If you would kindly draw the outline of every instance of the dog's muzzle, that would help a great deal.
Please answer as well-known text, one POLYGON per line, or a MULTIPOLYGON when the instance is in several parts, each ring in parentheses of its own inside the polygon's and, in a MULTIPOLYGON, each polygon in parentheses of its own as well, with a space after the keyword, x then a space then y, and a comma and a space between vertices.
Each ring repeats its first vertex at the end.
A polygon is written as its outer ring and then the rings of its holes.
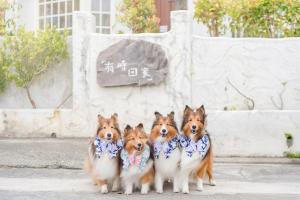
POLYGON ((163 126, 160 131, 161 136, 164 137, 167 135, 168 131, 166 127, 164 126, 163 126))

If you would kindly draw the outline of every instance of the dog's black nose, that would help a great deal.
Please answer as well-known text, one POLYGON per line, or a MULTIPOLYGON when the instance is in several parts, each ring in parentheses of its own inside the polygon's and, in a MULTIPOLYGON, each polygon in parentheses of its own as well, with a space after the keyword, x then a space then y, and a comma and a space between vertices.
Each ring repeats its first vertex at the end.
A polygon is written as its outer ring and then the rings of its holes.
POLYGON ((137 146, 140 147, 143 145, 140 143, 138 143, 137 146))
POLYGON ((166 129, 162 129, 162 132, 165 133, 166 133, 167 130, 166 129))
POLYGON ((107 137, 111 137, 112 134, 111 133, 107 133, 107 137))
POLYGON ((196 125, 192 125, 192 129, 196 129, 196 125))

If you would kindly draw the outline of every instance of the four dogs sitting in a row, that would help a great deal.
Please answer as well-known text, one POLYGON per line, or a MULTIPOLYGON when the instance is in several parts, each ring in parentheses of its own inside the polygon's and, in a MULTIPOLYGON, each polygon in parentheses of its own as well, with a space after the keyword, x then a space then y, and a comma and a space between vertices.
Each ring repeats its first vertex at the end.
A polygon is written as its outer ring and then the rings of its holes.
POLYGON ((100 186, 101 193, 108 193, 108 185, 112 185, 112 191, 118 191, 121 184, 125 194, 131 194, 135 188, 140 188, 142 194, 148 194, 150 187, 154 182, 157 193, 162 193, 164 181, 172 180, 173 184, 173 191, 178 192, 189 193, 189 177, 191 176, 197 179, 197 190, 203 191, 203 178, 208 175, 210 185, 215 185, 212 172, 213 166, 213 157, 210 137, 205 129, 206 115, 203 104, 200 108, 194 110, 187 106, 185 107, 181 129, 182 133, 179 133, 174 117, 174 111, 165 116, 161 115, 159 112, 155 112, 155 118, 149 138, 146 134, 142 122, 135 127, 127 125, 124 131, 123 138, 119 127, 117 114, 113 114, 110 118, 105 118, 98 114, 98 121, 99 123, 96 135, 92 140, 89 149, 89 155, 85 164, 85 168, 91 176, 95 184, 100 186))

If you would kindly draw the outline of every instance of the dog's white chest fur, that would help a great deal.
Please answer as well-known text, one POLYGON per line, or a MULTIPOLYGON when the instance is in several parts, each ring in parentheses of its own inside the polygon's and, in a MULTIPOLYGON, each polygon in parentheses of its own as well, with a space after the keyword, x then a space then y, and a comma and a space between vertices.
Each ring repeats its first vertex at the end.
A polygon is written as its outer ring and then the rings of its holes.
POLYGON ((165 156, 162 149, 162 151, 161 151, 158 159, 155 159, 155 168, 158 173, 165 179, 174 177, 178 172, 179 168, 178 168, 180 161, 181 152, 180 152, 179 148, 177 148, 173 150, 169 157, 170 158, 165 158, 165 156))
POLYGON ((131 165, 127 168, 129 169, 122 169, 121 176, 122 180, 123 178, 124 183, 129 182, 133 184, 138 187, 140 186, 140 178, 144 175, 152 168, 153 164, 153 160, 150 159, 147 163, 143 170, 141 171, 138 166, 134 165, 131 165))
POLYGON ((181 162, 180 166, 182 171, 187 171, 191 172, 192 171, 198 167, 200 162, 201 162, 201 158, 199 153, 197 152, 193 152, 192 156, 190 158, 187 154, 185 150, 186 149, 182 149, 181 156, 181 162))
POLYGON ((95 172, 96 177, 102 180, 111 179, 115 178, 117 176, 118 166, 118 162, 116 158, 109 158, 109 154, 108 153, 104 153, 100 158, 95 158, 94 161, 95 172))

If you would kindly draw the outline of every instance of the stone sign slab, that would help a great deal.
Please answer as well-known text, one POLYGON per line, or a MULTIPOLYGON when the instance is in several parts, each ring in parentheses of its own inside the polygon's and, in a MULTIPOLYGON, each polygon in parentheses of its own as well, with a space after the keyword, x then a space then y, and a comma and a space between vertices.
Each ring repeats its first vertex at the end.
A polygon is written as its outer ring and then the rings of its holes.
POLYGON ((105 87, 113 86, 136 85, 140 86, 151 85, 156 85, 162 82, 165 78, 167 74, 168 70, 168 60, 165 52, 159 44, 148 42, 141 40, 130 40, 126 39, 114 44, 106 49, 99 53, 97 60, 97 77, 99 85, 105 87))

